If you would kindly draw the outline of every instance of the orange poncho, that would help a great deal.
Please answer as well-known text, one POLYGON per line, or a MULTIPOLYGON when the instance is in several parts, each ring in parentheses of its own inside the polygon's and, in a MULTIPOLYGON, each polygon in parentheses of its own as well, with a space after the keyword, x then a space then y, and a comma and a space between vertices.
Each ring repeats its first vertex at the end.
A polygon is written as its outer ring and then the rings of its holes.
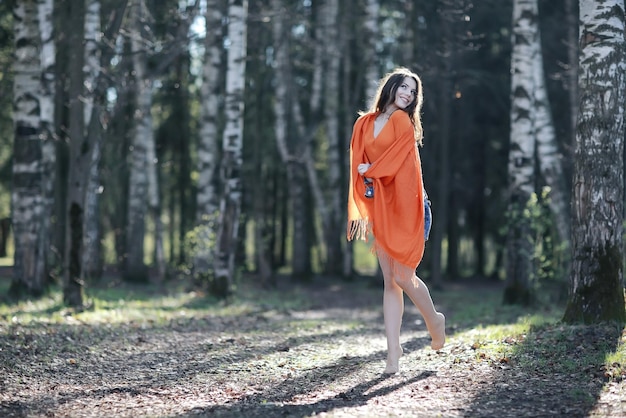
POLYGON ((415 270, 423 256, 425 243, 424 234, 424 205, 421 163, 412 124, 406 112, 399 110, 393 113, 375 139, 373 134, 374 124, 377 113, 368 113, 358 118, 354 125, 350 149, 350 181, 348 199, 348 218, 347 237, 349 241, 355 238, 367 240, 369 231, 375 236, 375 245, 380 257, 380 250, 397 262, 415 270), (372 178, 374 187, 374 198, 368 198, 364 196, 365 191, 364 178, 357 170, 359 163, 372 163, 364 177, 372 178))

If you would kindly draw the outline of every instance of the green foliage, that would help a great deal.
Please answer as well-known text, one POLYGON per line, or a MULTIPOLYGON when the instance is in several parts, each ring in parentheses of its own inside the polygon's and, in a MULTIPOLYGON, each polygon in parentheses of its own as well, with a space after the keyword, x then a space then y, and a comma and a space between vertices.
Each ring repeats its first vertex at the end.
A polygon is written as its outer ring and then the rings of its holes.
POLYGON ((197 283, 210 286, 214 278, 214 255, 216 247, 216 231, 218 216, 219 214, 215 213, 211 215, 205 215, 201 223, 186 233, 183 244, 183 248, 190 261, 186 266, 187 271, 192 273, 197 283))
MULTIPOLYGON (((510 210, 507 219, 509 228, 516 224, 524 224, 527 228, 521 229, 527 233, 526 238, 530 242, 531 253, 526 255, 531 258, 531 268, 529 280, 530 285, 528 297, 530 303, 547 304, 562 298, 566 284, 566 273, 564 269, 567 255, 566 243, 558 243, 554 217, 549 206, 550 200, 550 187, 542 187, 541 194, 533 193, 521 210, 510 210)), ((523 291, 526 289, 514 289, 511 291, 523 291)))

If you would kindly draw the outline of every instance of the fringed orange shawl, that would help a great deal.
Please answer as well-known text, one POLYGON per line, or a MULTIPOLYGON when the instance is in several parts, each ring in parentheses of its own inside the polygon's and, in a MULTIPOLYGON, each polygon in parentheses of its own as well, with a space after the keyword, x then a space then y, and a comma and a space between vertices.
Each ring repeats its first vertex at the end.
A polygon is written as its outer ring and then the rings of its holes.
POLYGON ((424 234, 424 205, 421 163, 414 135, 413 125, 405 111, 398 110, 393 113, 376 138, 373 136, 374 123, 377 113, 368 113, 358 118, 354 125, 350 149, 350 181, 348 199, 348 213, 347 240, 360 239, 367 241, 369 232, 374 233, 376 250, 382 250, 395 261, 413 269, 418 266, 423 256, 425 243, 424 234), (364 178, 357 171, 358 164, 368 162, 372 164, 365 176, 373 179, 374 198, 365 198, 364 178))

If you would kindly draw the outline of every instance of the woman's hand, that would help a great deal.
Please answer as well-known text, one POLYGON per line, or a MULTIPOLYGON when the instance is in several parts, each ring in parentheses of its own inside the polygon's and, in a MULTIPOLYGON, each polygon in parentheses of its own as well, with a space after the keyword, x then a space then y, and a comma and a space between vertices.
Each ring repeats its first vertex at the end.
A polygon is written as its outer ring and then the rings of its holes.
POLYGON ((370 168, 371 164, 367 163, 362 163, 357 166, 358 173, 361 175, 365 175, 363 174, 370 168))

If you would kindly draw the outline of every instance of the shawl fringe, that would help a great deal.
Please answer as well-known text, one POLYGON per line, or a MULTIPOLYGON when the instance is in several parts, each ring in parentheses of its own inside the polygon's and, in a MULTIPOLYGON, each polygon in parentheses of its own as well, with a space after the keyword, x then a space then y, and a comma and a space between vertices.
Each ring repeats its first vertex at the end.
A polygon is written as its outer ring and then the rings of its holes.
POLYGON ((371 230, 371 226, 370 222, 366 219, 357 219, 355 220, 348 221, 347 226, 347 237, 348 241, 359 239, 368 242, 368 234, 371 230))

